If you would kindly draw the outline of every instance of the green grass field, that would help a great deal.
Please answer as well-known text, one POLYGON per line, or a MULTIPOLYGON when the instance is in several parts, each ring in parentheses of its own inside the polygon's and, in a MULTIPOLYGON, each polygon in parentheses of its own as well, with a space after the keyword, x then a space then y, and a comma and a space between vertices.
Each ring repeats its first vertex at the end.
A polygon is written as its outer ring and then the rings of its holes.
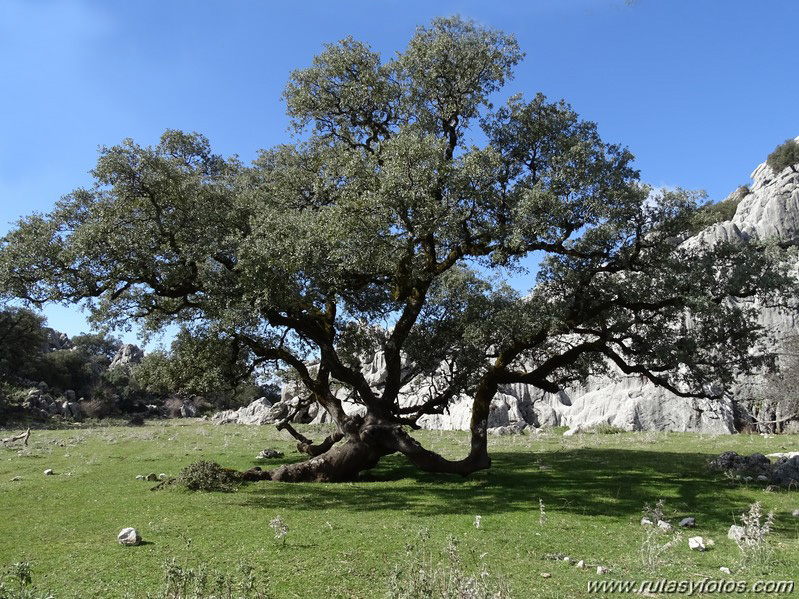
MULTIPOLYGON (((30 560, 35 588, 52 591, 55 597, 142 597, 162 590, 165 562, 173 558, 188 568, 203 564, 218 571, 233 571, 243 559, 270 580, 272 597, 314 599, 385 597, 389 574, 405 553, 405 545, 423 529, 430 529, 430 548, 443 550, 450 535, 457 537, 467 569, 482 555, 493 576, 505 576, 516 598, 604 596, 587 592, 589 581, 603 579, 677 579, 792 580, 799 577, 799 520, 790 513, 799 506, 797 492, 766 491, 763 484, 735 485, 722 473, 708 471, 707 460, 725 450, 765 453, 797 449, 797 437, 719 436, 656 433, 586 434, 565 438, 557 432, 490 439, 494 468, 465 479, 419 473, 398 455, 384 460, 364 482, 332 485, 261 483, 247 485, 234 493, 191 493, 175 489, 151 492, 155 483, 136 480, 136 474, 163 473, 173 476, 186 465, 204 458, 238 470, 253 467, 257 451, 269 447, 285 451, 286 458, 262 461, 269 465, 300 459, 291 440, 271 427, 217 426, 201 421, 164 421, 137 427, 84 425, 56 430, 33 430, 28 448, 0 445, 0 565, 30 560), (675 525, 682 516, 695 516, 698 526, 646 568, 641 555, 646 529, 640 525, 643 506, 663 499, 675 525), (746 558, 725 533, 755 500, 776 514, 775 528, 769 537, 773 555, 763 564, 746 558), (136 526, 146 543, 137 547, 123 547, 115 540, 119 529, 136 526), (713 549, 702 553, 689 550, 686 538, 696 535, 715 540, 713 549), (276 541, 269 523, 278 514, 289 528, 285 543, 276 541), (589 567, 583 571, 561 559, 584 560, 589 567), (597 564, 610 568, 610 574, 597 575, 597 564), (720 574, 719 566, 730 567, 732 576, 720 574), (547 517, 542 523, 541 501, 547 517)), ((466 451, 467 433, 423 431, 417 437, 453 458, 466 451)), ((657 544, 666 543, 670 535, 655 535, 657 544)))

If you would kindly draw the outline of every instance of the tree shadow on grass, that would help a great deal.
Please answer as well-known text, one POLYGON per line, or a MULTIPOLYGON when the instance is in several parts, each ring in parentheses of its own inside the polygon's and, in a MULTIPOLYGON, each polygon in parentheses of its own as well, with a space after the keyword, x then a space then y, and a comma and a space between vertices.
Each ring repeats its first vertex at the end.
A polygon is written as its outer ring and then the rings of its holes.
POLYGON ((639 519, 644 506, 664 497, 675 516, 696 515, 704 524, 727 524, 750 503, 742 489, 730 487, 722 474, 709 470, 708 462, 712 455, 699 453, 679 453, 607 448, 581 448, 531 454, 518 452, 492 452, 493 468, 465 478, 455 476, 430 474, 419 471, 402 456, 388 456, 360 482, 334 484, 258 483, 242 490, 241 499, 248 505, 272 509, 288 505, 304 510, 394 511, 401 510, 418 516, 468 514, 496 515, 524 511, 538 511, 539 497, 549 509, 568 513, 639 519))

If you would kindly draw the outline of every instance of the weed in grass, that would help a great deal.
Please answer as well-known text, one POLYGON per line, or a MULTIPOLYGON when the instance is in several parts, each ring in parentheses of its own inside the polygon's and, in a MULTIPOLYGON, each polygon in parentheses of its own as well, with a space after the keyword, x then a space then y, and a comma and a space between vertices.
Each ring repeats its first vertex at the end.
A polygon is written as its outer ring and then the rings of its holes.
POLYGON ((472 556, 474 564, 471 570, 465 567, 458 545, 458 540, 451 536, 447 542, 444 559, 437 559, 429 548, 429 531, 425 529, 420 532, 417 541, 406 546, 405 556, 394 567, 388 582, 386 599, 511 599, 510 591, 507 583, 503 577, 491 573, 485 561, 485 554, 472 556))
POLYGON ((208 569, 204 564, 194 567, 184 567, 173 558, 165 562, 164 571, 163 589, 156 595, 147 594, 147 599, 269 599, 270 595, 268 578, 264 576, 259 578, 254 567, 245 562, 240 562, 237 574, 208 569))
POLYGON ((760 501, 751 504, 747 513, 742 514, 741 519, 744 529, 743 535, 735 539, 742 554, 741 567, 762 570, 768 568, 774 557, 774 549, 770 543, 768 537, 774 524, 774 514, 771 510, 764 518, 760 501))
POLYGON ((21 561, 15 563, 5 571, 0 579, 0 599, 54 599, 52 594, 39 591, 33 586, 31 564, 27 561, 21 561))
POLYGON ((653 505, 646 505, 643 510, 643 517, 649 520, 650 524, 642 527, 643 535, 640 551, 641 564, 647 572, 654 572, 661 568, 667 561, 667 556, 670 550, 678 545, 683 537, 680 530, 667 530, 658 526, 660 522, 666 520, 665 500, 660 499, 653 505))
POLYGON ((539 523, 542 527, 546 524, 547 520, 547 514, 545 510, 545 505, 543 499, 539 498, 539 523))
POLYGON ((289 530, 287 524, 281 519, 280 515, 276 515, 270 522, 269 526, 273 529, 274 533, 274 537, 276 541, 282 542, 282 545, 285 545, 287 535, 289 530))

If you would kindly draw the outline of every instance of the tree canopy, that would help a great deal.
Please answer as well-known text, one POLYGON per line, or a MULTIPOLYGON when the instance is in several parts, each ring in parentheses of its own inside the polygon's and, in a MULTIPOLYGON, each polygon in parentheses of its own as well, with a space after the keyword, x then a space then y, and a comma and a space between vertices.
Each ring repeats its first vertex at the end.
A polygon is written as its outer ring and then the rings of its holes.
POLYGON ((465 474, 490 466, 485 435, 490 402, 502 384, 526 383, 548 391, 612 368, 641 376, 682 396, 712 396, 738 371, 760 366, 764 357, 752 350, 762 333, 748 304, 729 299, 772 294, 787 281, 772 248, 721 243, 708 247, 684 242, 694 225, 698 198, 689 192, 654 191, 640 183, 628 149, 602 141, 594 123, 581 120, 567 102, 515 95, 495 109, 491 97, 510 80, 522 54, 514 37, 453 16, 419 28, 403 53, 385 61, 365 44, 350 38, 325 47, 310 66, 291 73, 284 97, 299 141, 264 150, 250 166, 213 153, 202 135, 168 130, 154 148, 128 141, 100 151, 93 187, 66 194, 49 214, 24 218, 0 245, 0 289, 31 301, 88 301, 96 321, 119 326, 133 319, 152 332, 175 323, 198 335, 226 340, 255 364, 273 363, 293 369, 307 391, 306 402, 317 402, 336 423, 336 432, 317 445, 297 433, 301 447, 316 459, 249 476, 285 480, 339 480, 351 478, 389 453, 401 452, 423 470, 465 474), (442 412, 464 392, 473 397, 470 450, 464 460, 450 461, 422 447, 408 431, 422 415, 442 412), (501 275, 526 267, 528 257, 540 258, 535 287, 522 295, 501 281, 501 275), (385 359, 385 381, 373 386, 363 374, 361 360, 377 351, 385 359), (413 389, 415 402, 402 400, 413 389))

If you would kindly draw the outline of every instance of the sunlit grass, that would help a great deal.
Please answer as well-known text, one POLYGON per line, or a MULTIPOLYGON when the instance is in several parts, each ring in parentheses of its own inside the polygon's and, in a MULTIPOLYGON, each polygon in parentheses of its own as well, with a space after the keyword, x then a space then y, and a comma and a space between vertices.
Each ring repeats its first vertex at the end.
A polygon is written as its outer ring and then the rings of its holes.
MULTIPOLYGON (((406 542, 422 528, 430 529, 431 547, 445 547, 449 535, 457 536, 464 556, 485 554, 485 566, 507 578, 515 597, 587 597, 587 582, 597 578, 596 565, 609 567, 608 577, 630 579, 720 577, 719 566, 729 566, 735 579, 793 579, 799 565, 799 520, 790 513, 799 506, 797 493, 765 491, 763 485, 732 486, 722 474, 707 470, 707 460, 727 449, 745 453, 796 450, 796 437, 722 436, 653 433, 563 436, 558 433, 490 438, 493 468, 466 478, 421 474, 399 455, 387 458, 361 482, 331 485, 256 482, 233 493, 190 493, 178 490, 151 492, 156 483, 135 479, 149 473, 175 475, 185 466, 202 458, 237 470, 301 459, 289 438, 269 427, 216 426, 204 421, 164 421, 140 427, 85 427, 32 432, 29 448, 0 447, 0 565, 30 559, 36 588, 51 589, 57 597, 138 597, 160 589, 165 561, 175 558, 185 565, 234 570, 242 559, 269 575, 274 597, 313 599, 382 597, 393 566, 401 559, 406 542), (654 574, 643 570, 640 552, 645 535, 640 523, 642 507, 663 498, 675 525, 682 516, 695 516, 697 525, 654 574), (773 559, 756 571, 744 567, 737 544, 726 538, 727 528, 757 500, 766 512, 774 510, 773 559), (118 546, 115 535, 126 526, 137 527, 146 544, 133 548, 118 546), (688 550, 687 537, 695 535, 716 540, 715 548, 703 553, 688 550), (268 447, 285 451, 285 459, 255 460, 258 451, 268 447), (269 524, 279 515, 288 532, 279 541, 269 524), (582 571, 562 560, 566 555, 591 567, 582 571), (44 469, 52 468, 56 475, 44 476, 44 469)), ((415 434, 430 447, 455 458, 466 451, 467 435, 462 432, 422 431, 415 434)))

